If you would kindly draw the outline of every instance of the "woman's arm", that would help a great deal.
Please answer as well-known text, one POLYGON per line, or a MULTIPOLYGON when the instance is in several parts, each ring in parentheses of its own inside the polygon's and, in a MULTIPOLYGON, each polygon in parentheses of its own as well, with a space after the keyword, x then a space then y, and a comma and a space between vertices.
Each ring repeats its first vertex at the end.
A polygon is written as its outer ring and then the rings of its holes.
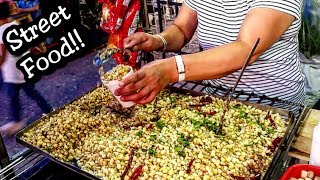
POLYGON ((5 59, 4 59, 6 56, 6 48, 4 44, 0 44, 0 53, 1 51, 0 58, 0 67, 2 65, 5 59))
MULTIPOLYGON (((260 43, 250 62, 252 63, 279 39, 290 26, 294 20, 294 17, 286 13, 268 8, 255 8, 248 13, 241 27, 238 37, 236 41, 222 46, 194 54, 183 56, 186 72, 186 80, 201 80, 219 78, 231 73, 241 68, 251 48, 258 37, 260 37, 260 43)), ((121 88, 116 91, 116 95, 122 95, 122 100, 129 101, 135 101, 142 104, 151 102, 161 90, 171 82, 178 82, 178 77, 177 68, 173 57, 165 60, 159 60, 144 67, 133 75, 126 78, 121 82, 121 88)))
POLYGON ((167 51, 177 51, 184 47, 192 38, 197 27, 198 22, 197 19, 197 13, 184 4, 183 4, 179 13, 173 24, 163 31, 161 34, 166 40, 168 43, 167 51))
MULTIPOLYGON (((194 33, 197 26, 197 13, 188 7, 184 4, 183 4, 176 19, 173 24, 164 30, 161 34, 166 40, 168 44, 166 51, 178 51, 186 44, 190 41, 194 33)), ((159 50, 163 49, 163 43, 159 37, 141 32, 135 34, 128 37, 124 40, 124 48, 130 48, 134 51, 144 50, 145 51, 150 51, 159 50)))
MULTIPOLYGON (((254 43, 258 37, 262 38, 258 46, 254 55, 250 61, 251 64, 280 38, 290 26, 294 20, 294 17, 288 14, 276 10, 265 8, 257 8, 250 11, 247 15, 241 27, 238 37, 236 41, 222 46, 198 53, 183 56, 186 72, 186 80, 201 80, 221 78, 238 70, 241 68, 251 49, 254 43)), ((173 81, 177 81, 177 76, 171 80, 173 81)), ((170 61, 174 61, 174 59, 170 59, 170 61)))

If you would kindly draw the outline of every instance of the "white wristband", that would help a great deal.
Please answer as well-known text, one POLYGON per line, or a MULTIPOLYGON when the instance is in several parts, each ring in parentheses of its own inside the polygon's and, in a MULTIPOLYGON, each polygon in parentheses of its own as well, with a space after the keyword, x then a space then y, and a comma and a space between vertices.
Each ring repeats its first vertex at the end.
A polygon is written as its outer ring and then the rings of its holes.
POLYGON ((178 81, 184 81, 185 79, 185 68, 183 60, 181 56, 179 55, 173 57, 175 58, 178 72, 178 81))
POLYGON ((163 36, 159 34, 156 34, 158 35, 154 35, 160 38, 163 43, 163 52, 165 52, 167 48, 168 43, 167 42, 163 36))

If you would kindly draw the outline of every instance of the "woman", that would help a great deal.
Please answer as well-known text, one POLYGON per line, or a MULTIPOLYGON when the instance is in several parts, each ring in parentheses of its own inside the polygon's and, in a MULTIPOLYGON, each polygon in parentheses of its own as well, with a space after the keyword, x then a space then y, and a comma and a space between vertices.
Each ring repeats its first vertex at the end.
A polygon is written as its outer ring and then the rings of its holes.
POLYGON ((125 39, 124 48, 130 48, 135 51, 141 50, 148 51, 160 50, 177 51, 190 41, 197 27, 199 44, 204 48, 203 52, 182 56, 182 64, 180 57, 158 60, 147 65, 121 82, 120 87, 116 92, 125 101, 134 101, 140 104, 145 104, 151 102, 161 90, 169 84, 184 79, 182 71, 178 76, 177 64, 185 67, 185 80, 203 80, 214 85, 221 85, 225 87, 232 87, 247 56, 257 38, 262 38, 236 90, 252 91, 269 96, 300 103, 304 103, 304 77, 301 71, 298 56, 298 32, 300 28, 300 22, 301 0, 227 0, 185 0, 177 18, 172 25, 159 35, 155 36, 143 33, 137 33, 125 39))

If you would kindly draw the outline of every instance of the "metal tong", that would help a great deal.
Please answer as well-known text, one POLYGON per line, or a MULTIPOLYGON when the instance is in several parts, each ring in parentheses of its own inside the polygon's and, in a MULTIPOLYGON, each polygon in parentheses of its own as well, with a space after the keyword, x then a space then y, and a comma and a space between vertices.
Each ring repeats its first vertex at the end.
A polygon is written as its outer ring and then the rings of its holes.
POLYGON ((258 45, 260 41, 260 38, 257 38, 257 39, 248 56, 243 66, 236 82, 233 88, 232 89, 231 93, 229 93, 227 98, 225 102, 223 113, 221 117, 219 126, 217 130, 217 134, 221 134, 222 132, 222 128, 224 124, 225 119, 225 115, 226 113, 229 109, 229 105, 232 97, 238 84, 239 84, 241 78, 248 64, 254 53, 256 48, 258 45))

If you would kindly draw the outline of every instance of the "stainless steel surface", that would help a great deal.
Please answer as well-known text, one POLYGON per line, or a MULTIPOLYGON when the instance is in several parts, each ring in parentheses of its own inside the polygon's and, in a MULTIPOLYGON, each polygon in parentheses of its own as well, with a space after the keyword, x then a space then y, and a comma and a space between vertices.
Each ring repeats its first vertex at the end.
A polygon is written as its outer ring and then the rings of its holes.
POLYGON ((19 179, 19 176, 24 173, 28 171, 29 169, 33 167, 33 165, 45 158, 42 155, 38 154, 35 153, 30 150, 27 150, 20 154, 21 155, 14 160, 4 168, 0 170, 0 180, 4 180, 19 179))
POLYGON ((256 48, 258 45, 260 41, 260 38, 258 38, 254 44, 244 64, 242 68, 235 84, 231 92, 228 96, 225 102, 225 104, 222 116, 221 117, 219 126, 217 132, 217 134, 221 134, 222 132, 222 128, 224 124, 225 119, 225 115, 226 113, 229 109, 229 105, 232 97, 235 91, 246 68, 254 53, 256 48))

